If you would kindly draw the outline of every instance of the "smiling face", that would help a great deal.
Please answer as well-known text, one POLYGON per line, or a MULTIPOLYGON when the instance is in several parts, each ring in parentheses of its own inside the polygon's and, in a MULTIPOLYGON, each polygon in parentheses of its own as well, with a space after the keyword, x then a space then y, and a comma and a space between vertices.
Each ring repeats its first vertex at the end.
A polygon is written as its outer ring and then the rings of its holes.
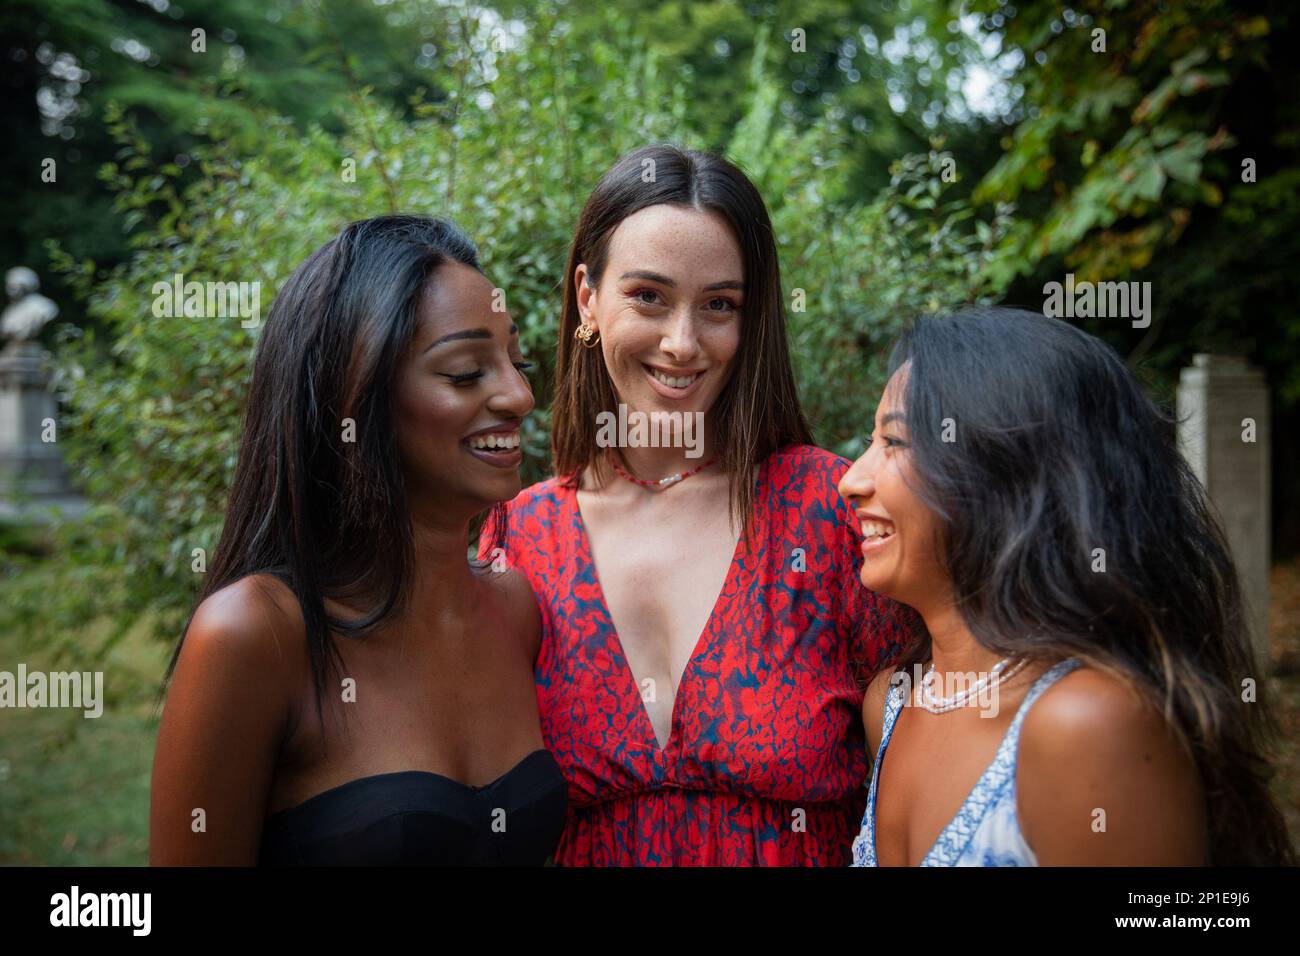
POLYGON ((517 329, 506 311, 493 311, 494 288, 476 269, 451 261, 434 270, 419 302, 417 331, 396 375, 393 411, 395 436, 408 488, 414 498, 461 499, 481 508, 514 497, 521 488, 518 467, 522 460, 519 444, 521 419, 534 407, 532 389, 524 372, 531 366, 522 360, 517 329))
POLYGON ((905 392, 908 366, 904 364, 891 378, 878 405, 870 446, 841 479, 838 490, 854 509, 864 533, 862 583, 867 587, 919 610, 946 596, 951 588, 934 548, 938 518, 916 491, 917 481, 911 464, 910 437, 902 403, 905 392))
POLYGON ((610 239, 608 258, 597 287, 592 287, 586 263, 576 267, 577 301, 582 320, 598 329, 604 360, 620 401, 636 411, 708 412, 726 385, 740 340, 745 278, 741 250, 728 224, 715 213, 693 208, 661 204, 641 209, 621 222, 610 239))

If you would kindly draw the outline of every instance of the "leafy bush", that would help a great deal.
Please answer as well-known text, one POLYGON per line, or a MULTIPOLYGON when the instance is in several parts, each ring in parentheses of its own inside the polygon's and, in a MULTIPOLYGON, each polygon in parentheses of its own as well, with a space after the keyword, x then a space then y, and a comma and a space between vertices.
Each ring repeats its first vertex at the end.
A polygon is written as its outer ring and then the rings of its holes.
MULTIPOLYGON (((620 152, 657 140, 698 147, 684 88, 631 40, 613 13, 601 44, 577 43, 559 22, 542 13, 519 45, 493 54, 475 21, 463 25, 470 53, 455 61, 448 93, 435 103, 417 98, 403 117, 357 88, 338 137, 314 127, 302 136, 285 119, 264 115, 264 139, 257 150, 238 152, 223 140, 219 111, 205 121, 210 143, 194 154, 202 176, 182 189, 180 169, 154 160, 126 117, 111 115, 120 158, 103 170, 136 227, 131 260, 107 274, 53 250, 105 336, 67 334, 58 355, 66 409, 60 440, 85 490, 98 505, 87 521, 64 530, 65 587, 27 592, 11 581, 11 609, 27 624, 58 630, 93 613, 110 616, 125 628, 145 614, 160 633, 175 637, 200 581, 191 554, 216 546, 237 448, 242 400, 258 332, 230 319, 156 318, 151 287, 181 272, 187 280, 262 283, 261 312, 298 262, 349 221, 396 210, 453 217, 479 242, 487 274, 505 293, 525 349, 540 361, 535 386, 540 406, 548 399, 560 284, 572 228, 588 191, 620 152), (341 175, 347 159, 356 160, 355 183, 341 175)), ((883 347, 913 314, 988 294, 981 277, 1005 222, 977 223, 967 205, 947 199, 940 152, 902 159, 894 166, 892 187, 871 203, 851 202, 842 125, 833 110, 808 129, 785 117, 761 45, 754 59, 747 113, 733 132, 729 153, 754 177, 770 206, 781 249, 788 303, 803 289, 804 309, 790 311, 791 344, 808 411, 822 445, 855 455, 883 383, 883 347)), ((543 407, 525 427, 526 476, 533 481, 547 473, 547 415, 543 407)))

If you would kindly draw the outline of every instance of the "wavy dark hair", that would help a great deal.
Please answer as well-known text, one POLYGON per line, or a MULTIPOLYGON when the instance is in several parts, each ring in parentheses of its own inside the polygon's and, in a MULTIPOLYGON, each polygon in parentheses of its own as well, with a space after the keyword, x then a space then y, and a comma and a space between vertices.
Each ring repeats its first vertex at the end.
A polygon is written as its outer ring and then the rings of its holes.
MULTIPOLYGON (((235 472, 218 547, 196 604, 239 579, 258 573, 273 574, 294 592, 304 616, 319 716, 325 681, 331 665, 341 663, 333 635, 364 636, 393 618, 406 604, 414 560, 413 529, 393 427, 392 384, 400 361, 418 329, 418 306, 438 265, 454 261, 481 271, 476 245, 451 222, 424 216, 394 215, 353 222, 308 257, 287 280, 271 307, 257 348, 235 472), (340 619, 327 613, 325 597, 359 599, 372 605, 355 620, 340 619), (343 441, 343 420, 353 419, 355 441, 343 441)), ((172 656, 159 696, 164 695, 184 642, 183 634, 172 656)))
MULTIPOLYGON (((1284 820, 1269 793, 1265 745, 1275 728, 1263 702, 1243 703, 1240 682, 1249 676, 1264 686, 1229 549, 1202 487, 1179 452, 1174 421, 1149 399, 1118 355, 1101 341, 1061 320, 1006 308, 971 308, 947 317, 920 318, 899 340, 890 359, 891 373, 907 363, 903 409, 919 493, 938 517, 937 548, 952 582, 957 607, 978 643, 997 654, 1046 661, 1074 657, 1120 678, 1157 705, 1200 771, 1206 794, 1210 860, 1219 865, 1294 863, 1284 820), (1094 572, 1094 549, 1104 549, 1105 573, 1094 572), (945 424, 956 429, 955 440, 944 441, 945 424)), ((904 668, 929 660, 930 640, 922 625, 896 663, 904 668)))
POLYGON ((607 264, 610 240, 621 222, 642 209, 661 204, 711 211, 728 223, 740 248, 745 282, 741 340, 731 376, 715 403, 715 426, 720 437, 721 466, 730 474, 731 519, 748 533, 753 494, 752 469, 772 452, 788 444, 812 444, 812 434, 801 407, 790 358, 776 244, 769 216, 757 188, 737 167, 719 155, 654 144, 625 154, 606 172, 586 202, 577 223, 564 279, 563 310, 559 327, 555 391, 552 418, 552 455, 555 474, 575 479, 582 468, 592 466, 603 481, 610 477, 595 440, 599 413, 616 410, 618 399, 600 350, 584 348, 573 337, 580 322, 575 275, 578 264, 587 264, 590 285, 598 286, 607 264), (647 168, 654 171, 650 182, 643 177, 647 168))

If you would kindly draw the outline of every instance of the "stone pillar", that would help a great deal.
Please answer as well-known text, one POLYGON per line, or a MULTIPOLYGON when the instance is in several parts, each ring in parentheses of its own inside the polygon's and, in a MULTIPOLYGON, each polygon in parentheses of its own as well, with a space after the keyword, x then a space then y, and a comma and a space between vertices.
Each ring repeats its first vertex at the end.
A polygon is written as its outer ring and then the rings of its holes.
POLYGON ((80 514, 86 510, 86 502, 72 492, 57 442, 56 400, 50 391, 49 356, 37 341, 41 329, 58 314, 57 304, 39 294, 39 279, 31 269, 20 266, 9 269, 4 280, 11 303, 0 315, 0 341, 9 340, 0 355, 0 519, 53 519, 80 514))
POLYGON ((1236 357, 1195 354, 1192 366, 1182 369, 1177 394, 1179 444, 1197 477, 1203 483, 1224 527, 1240 579, 1256 652, 1261 662, 1269 661, 1268 622, 1271 518, 1270 405, 1268 389, 1262 372, 1236 357))
POLYGON ((56 403, 49 389, 48 356, 37 342, 12 341, 0 354, 0 498, 16 499, 60 497, 69 494, 65 468, 55 442, 43 440, 43 434, 48 434, 47 423, 56 421, 56 403))

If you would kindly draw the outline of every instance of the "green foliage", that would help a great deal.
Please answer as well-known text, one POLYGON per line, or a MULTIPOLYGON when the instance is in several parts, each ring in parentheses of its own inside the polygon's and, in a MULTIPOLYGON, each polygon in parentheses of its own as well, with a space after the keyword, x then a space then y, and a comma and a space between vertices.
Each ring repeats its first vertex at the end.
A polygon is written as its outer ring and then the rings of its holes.
MULTIPOLYGON (((32 615, 51 628, 87 611, 86 602, 127 626, 147 610, 159 632, 175 637, 202 577, 193 568, 195 548, 213 554, 236 454, 243 398, 258 330, 242 328, 240 319, 155 317, 152 287, 182 273, 186 280, 262 283, 262 313, 297 263, 351 220, 395 210, 450 216, 478 240, 489 277, 504 290, 526 350, 541 362, 534 386, 541 406, 548 398, 562 272, 577 213, 601 173, 623 152, 654 140, 701 146, 688 114, 684 85, 631 37, 621 13, 609 12, 599 44, 568 30, 553 10, 532 20, 527 41, 494 54, 481 23, 470 16, 454 25, 464 50, 439 101, 414 98, 405 117, 364 87, 353 90, 335 136, 315 124, 300 135, 289 120, 260 112, 255 150, 227 135, 222 104, 199 117, 212 141, 193 150, 199 176, 184 184, 175 167, 151 157, 148 143, 118 109, 107 115, 120 152, 101 172, 134 227, 131 259, 105 274, 55 248, 54 257, 104 334, 67 329, 58 354, 67 413, 61 440, 84 488, 101 506, 87 523, 66 531, 68 606, 32 615), (356 160, 355 183, 342 176, 344 159, 356 160)), ((1005 224, 979 223, 939 177, 940 152, 903 159, 892 169, 893 187, 869 203, 854 199, 843 129, 830 114, 807 126, 784 116, 760 49, 730 150, 768 198, 783 257, 788 304, 800 289, 803 306, 789 312, 794 361, 821 443, 853 454, 883 384, 883 348, 911 315, 983 293, 979 273, 1005 224)), ((533 481, 547 473, 547 414, 543 407, 525 427, 526 477, 533 481)), ((51 598, 14 589, 14 607, 51 598)))
MULTIPOLYGON (((859 456, 884 378, 889 344, 915 316, 989 298, 996 290, 984 280, 994 263, 993 248, 1009 227, 1008 209, 1000 206, 989 221, 977 219, 968 202, 950 197, 959 180, 945 181, 945 162, 956 169, 952 154, 935 150, 903 157, 892 164, 890 186, 869 203, 853 200, 845 146, 833 118, 823 118, 803 133, 778 116, 779 95, 772 81, 759 70, 753 71, 752 109, 740 122, 727 153, 752 175, 769 205, 781 252, 792 355, 806 410, 821 445, 853 458, 859 456)), ((755 62, 763 62, 761 42, 755 62)))
MULTIPOLYGON (((752 89, 746 67, 758 57, 786 116, 802 130, 830 114, 840 126, 845 143, 846 178, 859 198, 866 200, 889 182, 889 164, 900 155, 925 149, 952 104, 964 105, 947 79, 965 63, 981 58, 974 38, 954 28, 956 16, 942 0, 908 3, 844 0, 604 0, 627 15, 630 28, 691 86, 691 117, 705 147, 726 149, 733 130, 746 114, 752 89)), ((951 142, 961 141, 964 152, 979 148, 979 124, 944 121, 942 127, 951 142)), ((602 24, 583 15, 583 5, 573 4, 568 11, 578 32, 597 37, 602 24)))
POLYGON ((1300 402, 1300 315, 1294 259, 1300 247, 1295 191, 1300 125, 1294 94, 1294 15, 1265 0, 1234 3, 1206 0, 1170 5, 1154 1, 1076 3, 1071 10, 993 0, 976 5, 1008 54, 1021 56, 1024 97, 1003 140, 1004 153, 974 190, 977 203, 1016 202, 1019 219, 1003 241, 989 280, 1009 287, 1024 301, 1041 301, 1040 286, 1067 270, 1090 281, 1136 279, 1152 282, 1154 315, 1151 327, 1140 335, 1094 319, 1087 327, 1128 353, 1131 363, 1146 361, 1167 389, 1195 351, 1216 351, 1243 355, 1266 369, 1284 413, 1300 402), (1256 166, 1255 182, 1244 173, 1248 162, 1256 166))
POLYGON ((313 122, 337 132, 336 112, 350 94, 349 78, 340 67, 340 47, 345 37, 354 82, 374 85, 389 102, 401 104, 422 86, 438 93, 439 73, 421 51, 430 38, 441 34, 449 10, 435 0, 406 0, 393 6, 338 0, 207 0, 202 3, 120 0, 9 0, 0 7, 0 68, 4 78, 6 148, 0 156, 0 172, 12 187, 5 195, 7 222, 0 244, 5 262, 29 264, 45 279, 45 291, 71 314, 75 299, 43 259, 42 239, 54 236, 74 255, 116 264, 129 254, 109 191, 94 177, 97 166, 113 149, 106 109, 113 102, 130 112, 156 156, 185 163, 192 147, 207 138, 202 125, 217 115, 224 135, 251 151, 260 138, 259 109, 290 117, 300 130, 313 122), (57 162, 57 182, 43 182, 41 164, 47 157, 57 162), (203 47, 197 50, 196 31, 203 30, 203 47))
POLYGON ((1025 194, 1043 194, 1041 213, 1009 237, 1008 268, 1029 271, 1044 257, 1066 254, 1081 280, 1119 279, 1147 266, 1159 245, 1176 240, 1197 205, 1218 206, 1223 188, 1202 177, 1206 161, 1235 142, 1206 107, 1206 98, 1228 84, 1229 72, 1220 63, 1245 63, 1253 59, 1256 28, 1250 21, 1230 23, 1225 4, 1196 3, 1169 12, 1153 3, 1136 3, 1123 10, 1075 20, 1054 32, 1047 28, 1057 14, 1041 8, 1012 17, 1006 31, 1006 44, 1022 49, 1027 59, 1042 53, 1044 65, 1026 71, 1026 99, 1033 111, 1011 133, 1007 150, 981 182, 974 196, 979 201, 1017 201, 1025 194))
POLYGON ((1085 0, 1067 6, 984 0, 973 6, 983 17, 981 28, 1017 65, 1013 75, 1024 96, 1008 108, 999 157, 974 191, 977 203, 1016 203, 1016 221, 999 245, 987 278, 1013 302, 1040 308, 1045 284, 1073 271, 1080 280, 1150 282, 1151 324, 1142 330, 1112 318, 1083 319, 1082 325, 1117 348, 1163 399, 1170 400, 1180 372, 1200 352, 1240 356, 1263 369, 1271 388, 1274 550, 1280 556, 1300 549, 1300 456, 1292 439, 1300 428, 1300 205, 1300 98, 1296 94, 1296 51, 1300 26, 1294 5, 1271 0, 1189 0, 1175 5, 1154 0, 1085 0))

